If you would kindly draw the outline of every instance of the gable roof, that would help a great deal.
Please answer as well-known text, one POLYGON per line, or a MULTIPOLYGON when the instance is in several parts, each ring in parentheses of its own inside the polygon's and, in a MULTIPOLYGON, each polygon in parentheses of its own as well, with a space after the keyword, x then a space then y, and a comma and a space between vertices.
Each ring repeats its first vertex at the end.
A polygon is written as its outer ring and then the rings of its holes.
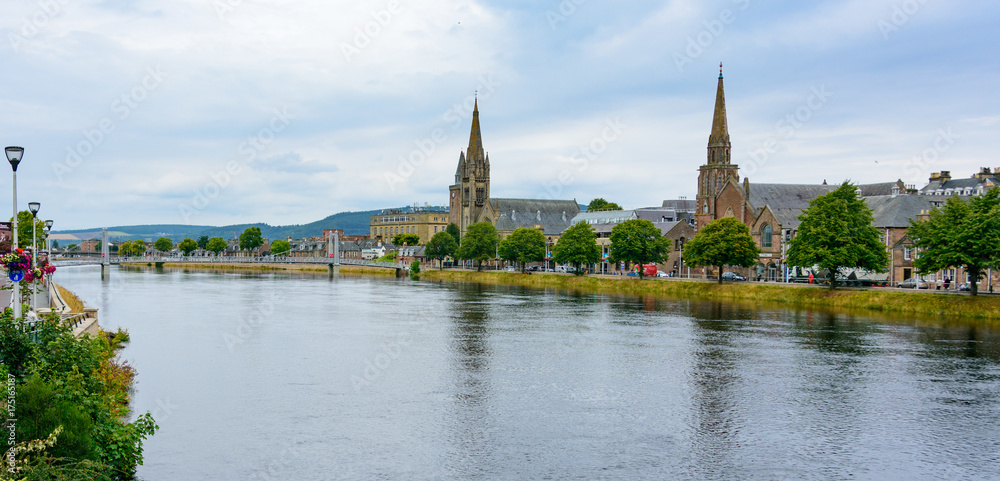
POLYGON ((547 235, 558 235, 571 225, 571 221, 580 211, 579 204, 574 200, 523 199, 501 198, 491 198, 490 201, 494 210, 498 215, 496 226, 498 230, 510 230, 522 227, 533 228, 537 225, 543 226, 543 233, 547 235))
POLYGON ((872 211, 873 217, 873 226, 879 228, 902 227, 909 227, 909 221, 916 218, 923 211, 928 211, 934 208, 929 197, 915 195, 899 195, 895 196, 871 196, 863 199, 872 211))
POLYGON ((761 184, 749 183, 749 202, 758 216, 765 206, 769 206, 778 222, 786 229, 795 229, 799 224, 798 216, 801 215, 802 210, 808 207, 811 200, 821 195, 826 194, 840 186, 834 185, 794 184, 761 184))

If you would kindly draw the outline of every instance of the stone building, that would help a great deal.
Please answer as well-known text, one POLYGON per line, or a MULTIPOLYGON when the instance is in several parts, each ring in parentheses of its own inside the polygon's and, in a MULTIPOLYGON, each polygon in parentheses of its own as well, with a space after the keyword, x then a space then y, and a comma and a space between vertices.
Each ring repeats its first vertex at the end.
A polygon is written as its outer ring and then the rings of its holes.
MULTIPOLYGON (((635 219, 650 220, 670 242, 672 247, 663 263, 657 265, 658 270, 676 275, 685 274, 681 270, 684 265, 681 258, 684 244, 695 235, 693 216, 689 212, 679 211, 675 208, 651 207, 635 209, 582 212, 571 220, 572 224, 583 222, 589 225, 597 235, 596 243, 601 247, 602 259, 595 271, 601 274, 621 273, 625 266, 607 261, 611 243, 610 236, 614 227, 623 222, 635 219)), ((668 205, 666 200, 663 205, 668 205)))
POLYGON ((370 238, 384 242, 390 242, 396 234, 413 233, 419 235, 421 244, 427 243, 434 234, 445 230, 448 224, 449 211, 446 207, 430 206, 419 207, 415 206, 407 209, 386 209, 370 217, 370 238))

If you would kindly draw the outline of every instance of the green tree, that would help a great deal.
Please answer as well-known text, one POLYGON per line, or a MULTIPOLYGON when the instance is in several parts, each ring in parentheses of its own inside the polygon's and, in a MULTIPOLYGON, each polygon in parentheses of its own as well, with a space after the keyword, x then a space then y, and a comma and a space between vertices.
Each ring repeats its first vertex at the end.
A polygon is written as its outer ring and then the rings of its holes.
POLYGON ((132 256, 141 256, 145 255, 147 248, 146 242, 140 239, 132 241, 131 246, 132 256))
POLYGON ((442 231, 435 234, 425 246, 425 256, 428 258, 436 258, 439 262, 439 269, 442 267, 444 257, 454 257, 458 249, 458 243, 448 231, 442 231))
POLYGON ((289 242, 286 240, 275 240, 271 245, 271 255, 283 255, 289 252, 291 247, 289 242))
POLYGON ((587 212, 602 210, 622 210, 622 207, 616 203, 606 201, 604 198, 596 198, 591 201, 587 208, 587 212))
POLYGON ((131 242, 126 241, 122 242, 118 245, 118 255, 120 256, 127 257, 132 255, 131 242))
POLYGON ((888 269, 889 258, 878 231, 872 224, 873 220, 872 212, 857 194, 856 187, 846 181, 833 192, 816 197, 799 217, 800 223, 796 237, 790 243, 788 254, 788 264, 807 268, 815 266, 829 271, 831 289, 835 288, 840 269, 863 269, 876 272, 884 272, 888 269))
POLYGON ((67 250, 71 251, 75 251, 79 249, 79 247, 77 244, 73 243, 71 243, 67 248, 67 250))
POLYGON ((469 226, 466 233, 461 242, 457 253, 458 257, 477 261, 477 270, 481 270, 482 262, 495 256, 499 240, 495 227, 488 222, 479 222, 469 226))
POLYGON ((198 248, 207 250, 207 245, 209 240, 209 236, 205 235, 201 235, 197 240, 197 242, 198 248))
POLYGON ((530 262, 536 262, 544 260, 546 248, 544 234, 537 229, 521 227, 515 230, 508 236, 499 242, 498 251, 501 258, 509 261, 516 262, 520 265, 520 271, 524 271, 525 263, 530 262))
POLYGON ((172 250, 174 246, 172 240, 165 237, 161 237, 155 241, 153 245, 154 249, 163 253, 166 253, 172 250))
POLYGON ((58 249, 59 247, 59 245, 58 240, 52 240, 51 243, 51 247, 54 249, 58 249))
POLYGON ((1000 189, 995 187, 984 195, 973 198, 968 202, 956 197, 950 197, 943 207, 933 209, 926 220, 912 220, 908 235, 920 251, 914 262, 919 273, 925 274, 952 267, 963 267, 969 277, 971 295, 976 296, 978 292, 978 283, 987 269, 1000 267, 1000 189))
MULTIPOLYGON (((33 217, 30 211, 25 210, 18 213, 18 248, 24 249, 32 246, 32 221, 33 217)), ((38 246, 44 245, 44 220, 35 219, 35 236, 38 246)), ((12 223, 13 218, 9 219, 12 223)))
POLYGON ((256 226, 252 226, 244 230, 244 231, 239 237, 239 246, 241 250, 252 251, 262 246, 263 242, 262 234, 260 228, 256 226))
POLYGON ((452 235, 456 243, 461 243, 461 236, 460 229, 455 223, 451 223, 446 227, 445 231, 452 235))
POLYGON ((228 243, 221 237, 213 237, 206 243, 206 249, 216 254, 217 255, 227 249, 228 243))
POLYGON ((391 241, 393 245, 400 246, 404 245, 404 242, 408 246, 414 246, 419 245, 420 239, 419 235, 414 233, 402 233, 394 236, 391 241))
POLYGON ((194 251, 198 249, 198 243, 194 239, 186 238, 178 244, 178 249, 182 252, 184 256, 188 256, 194 251))
POLYGON ((580 266, 599 262, 601 258, 601 249, 596 243, 596 234, 587 222, 579 222, 565 230, 558 240, 553 248, 552 257, 554 262, 561 264, 572 264, 575 268, 575 272, 579 275, 583 274, 580 266))
POLYGON ((631 219, 616 225, 612 230, 610 237, 611 243, 609 251, 609 256, 613 262, 624 261, 639 264, 638 274, 641 280, 643 273, 642 264, 662 262, 669 248, 669 243, 651 221, 642 219, 631 219))
POLYGON ((711 221, 706 225, 684 246, 684 258, 689 264, 699 266, 718 266, 719 283, 721 284, 725 265, 744 267, 752 267, 758 260, 760 252, 747 226, 734 217, 725 217, 711 221))

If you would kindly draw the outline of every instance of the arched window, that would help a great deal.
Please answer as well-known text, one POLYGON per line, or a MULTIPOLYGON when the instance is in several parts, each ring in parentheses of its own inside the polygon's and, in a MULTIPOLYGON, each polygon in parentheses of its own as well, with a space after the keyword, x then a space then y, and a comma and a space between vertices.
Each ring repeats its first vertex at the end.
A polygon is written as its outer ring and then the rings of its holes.
POLYGON ((761 247, 772 247, 772 227, 768 224, 764 224, 761 229, 761 247))

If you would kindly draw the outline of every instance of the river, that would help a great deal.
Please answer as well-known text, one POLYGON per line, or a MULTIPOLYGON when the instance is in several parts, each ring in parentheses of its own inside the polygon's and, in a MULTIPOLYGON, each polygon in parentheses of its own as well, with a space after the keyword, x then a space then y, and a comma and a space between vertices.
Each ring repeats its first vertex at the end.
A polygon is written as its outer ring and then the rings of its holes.
POLYGON ((217 273, 198 271, 113 270, 110 281, 101 281, 98 267, 61 268, 54 279, 99 309, 102 328, 126 327, 133 340, 124 353, 139 372, 133 404, 137 412, 151 411, 161 429, 145 443, 145 464, 138 469, 142 480, 453 480, 604 479, 769 480, 996 479, 1000 474, 1000 333, 984 328, 938 326, 809 311, 753 309, 714 302, 678 301, 407 280, 280 273, 217 273))

